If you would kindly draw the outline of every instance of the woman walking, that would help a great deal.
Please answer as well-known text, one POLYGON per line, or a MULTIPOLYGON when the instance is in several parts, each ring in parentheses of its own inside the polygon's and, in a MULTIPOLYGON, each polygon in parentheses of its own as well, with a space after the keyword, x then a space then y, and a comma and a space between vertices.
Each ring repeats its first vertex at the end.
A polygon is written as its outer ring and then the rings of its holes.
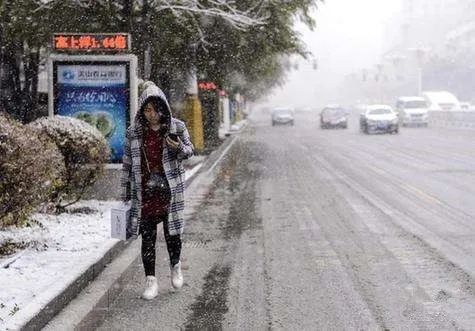
POLYGON ((155 273, 157 225, 162 223, 165 239, 170 260, 171 282, 175 289, 181 288, 183 284, 183 278, 180 259, 182 243, 181 238, 184 225, 184 190, 185 172, 182 164, 183 160, 193 155, 193 147, 185 124, 172 116, 170 107, 164 93, 153 82, 145 82, 139 100, 139 110, 132 125, 127 130, 124 150, 122 176, 122 201, 131 201, 131 216, 133 220, 132 233, 141 234, 142 240, 141 254, 145 273, 145 289, 141 297, 149 301, 158 295, 158 284, 155 273))

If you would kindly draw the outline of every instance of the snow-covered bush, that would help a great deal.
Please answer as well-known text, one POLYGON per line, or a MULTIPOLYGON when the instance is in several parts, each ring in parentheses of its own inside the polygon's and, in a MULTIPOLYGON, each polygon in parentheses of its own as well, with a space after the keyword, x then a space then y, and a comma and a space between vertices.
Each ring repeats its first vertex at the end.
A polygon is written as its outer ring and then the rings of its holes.
POLYGON ((56 198, 57 202, 65 195, 70 199, 80 199, 85 189, 93 184, 103 172, 104 164, 109 160, 110 150, 107 142, 103 135, 94 127, 82 120, 70 117, 58 116, 47 118, 41 118, 29 124, 29 126, 47 134, 56 144, 64 157, 66 169, 63 185, 59 191, 56 198))
POLYGON ((24 225, 29 215, 42 203, 48 201, 51 194, 61 183, 61 179, 65 170, 63 158, 56 145, 47 137, 16 121, 4 114, 0 113, 0 228, 12 225, 24 225))

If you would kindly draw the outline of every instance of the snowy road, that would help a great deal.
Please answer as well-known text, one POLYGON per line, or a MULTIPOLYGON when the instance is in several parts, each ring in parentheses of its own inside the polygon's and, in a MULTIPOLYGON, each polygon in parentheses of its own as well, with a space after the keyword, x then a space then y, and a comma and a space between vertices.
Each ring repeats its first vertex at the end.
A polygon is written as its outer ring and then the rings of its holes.
POLYGON ((295 127, 271 127, 269 114, 254 113, 251 126, 237 139, 212 185, 209 177, 203 175, 190 187, 187 232, 184 246, 185 286, 178 294, 170 290, 165 248, 161 239, 157 264, 160 293, 151 303, 139 299, 143 280, 142 268, 139 259, 128 271, 129 285, 111 307, 100 329, 151 329, 188 328, 261 329, 265 328, 304 329, 473 329, 475 325, 475 190, 475 151, 473 147, 475 131, 431 128, 424 129, 406 128, 398 135, 364 135, 359 133, 357 122, 353 120, 348 130, 320 130, 316 116, 297 113, 295 127))

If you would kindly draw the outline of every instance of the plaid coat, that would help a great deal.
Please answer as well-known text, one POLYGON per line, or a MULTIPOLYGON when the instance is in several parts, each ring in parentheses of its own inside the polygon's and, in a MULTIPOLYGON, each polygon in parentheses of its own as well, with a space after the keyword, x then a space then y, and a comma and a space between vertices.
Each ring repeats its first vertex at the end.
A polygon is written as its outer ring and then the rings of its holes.
POLYGON ((131 200, 132 233, 137 235, 139 234, 142 204, 142 183, 141 150, 143 133, 141 121, 139 120, 141 111, 150 98, 160 98, 168 107, 169 115, 169 132, 177 135, 181 141, 180 149, 176 151, 169 149, 164 140, 164 145, 162 159, 163 166, 169 185, 171 193, 171 198, 168 216, 168 226, 170 235, 182 234, 184 226, 184 192, 185 172, 181 161, 192 156, 194 151, 193 146, 190 140, 188 130, 183 122, 175 118, 171 117, 171 111, 165 96, 161 90, 155 85, 149 85, 141 95, 139 99, 139 111, 134 122, 127 130, 124 151, 121 184, 122 192, 121 197, 122 201, 127 201, 131 200))

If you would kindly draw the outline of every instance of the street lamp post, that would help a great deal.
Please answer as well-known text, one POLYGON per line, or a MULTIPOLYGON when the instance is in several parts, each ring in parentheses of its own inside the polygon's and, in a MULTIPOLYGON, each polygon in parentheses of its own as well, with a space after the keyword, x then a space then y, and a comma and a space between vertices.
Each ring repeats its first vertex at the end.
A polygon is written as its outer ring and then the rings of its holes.
POLYGON ((419 65, 418 70, 418 96, 421 96, 422 92, 422 67, 423 66, 419 65))
POLYGON ((383 77, 383 64, 379 63, 380 64, 376 64, 377 74, 378 80, 377 82, 379 86, 379 91, 378 91, 380 103, 384 103, 383 98, 384 100, 383 93, 383 82, 384 84, 383 77))
POLYGON ((410 48, 409 51, 411 51, 415 52, 416 59, 417 63, 417 87, 419 97, 422 93, 423 83, 423 63, 425 55, 428 51, 428 48, 418 47, 416 48, 410 48))
POLYGON ((394 81, 391 85, 390 83, 391 96, 394 97, 400 95, 401 91, 401 87, 403 79, 403 64, 406 59, 406 57, 400 54, 393 54, 395 55, 386 56, 385 59, 389 61, 388 63, 392 64, 391 69, 394 70, 393 77, 394 81))

